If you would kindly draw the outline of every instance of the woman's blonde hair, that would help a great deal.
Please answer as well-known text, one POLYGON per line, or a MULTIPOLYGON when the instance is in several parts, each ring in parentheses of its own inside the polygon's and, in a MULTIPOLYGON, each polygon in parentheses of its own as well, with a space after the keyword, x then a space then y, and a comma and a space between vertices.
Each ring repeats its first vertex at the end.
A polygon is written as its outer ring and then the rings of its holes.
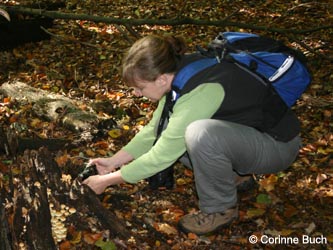
POLYGON ((155 81, 160 74, 173 73, 177 71, 181 55, 185 53, 186 47, 184 39, 180 37, 172 36, 163 36, 149 35, 135 42, 126 54, 123 60, 122 67, 122 77, 125 83, 131 86, 135 86, 140 81, 155 81))

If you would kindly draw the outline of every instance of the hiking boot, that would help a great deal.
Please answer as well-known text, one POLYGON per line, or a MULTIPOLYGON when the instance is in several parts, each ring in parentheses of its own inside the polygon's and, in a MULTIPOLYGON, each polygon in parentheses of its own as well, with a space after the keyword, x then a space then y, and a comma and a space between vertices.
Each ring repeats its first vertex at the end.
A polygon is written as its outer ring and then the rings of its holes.
POLYGON ((234 220, 238 218, 238 206, 227 209, 226 211, 219 213, 215 213, 207 214, 200 211, 196 213, 192 214, 188 214, 181 218, 178 225, 181 230, 186 233, 194 233, 198 235, 204 235, 215 231, 221 228, 230 224, 234 220))

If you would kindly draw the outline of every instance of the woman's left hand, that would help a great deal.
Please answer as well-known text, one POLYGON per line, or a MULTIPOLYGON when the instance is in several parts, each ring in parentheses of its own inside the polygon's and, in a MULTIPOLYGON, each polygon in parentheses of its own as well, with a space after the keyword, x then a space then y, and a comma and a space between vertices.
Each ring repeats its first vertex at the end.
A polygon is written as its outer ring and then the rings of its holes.
POLYGON ((122 179, 120 171, 118 169, 118 171, 103 175, 95 175, 88 177, 85 181, 84 179, 83 184, 85 184, 89 186, 96 194, 100 194, 104 192, 104 191, 108 186, 113 185, 119 184, 124 182, 124 180, 122 179))
POLYGON ((109 186, 107 182, 105 176, 107 175, 94 175, 87 178, 87 179, 83 181, 83 184, 85 184, 89 186, 96 194, 100 194, 104 192, 105 189, 109 186))

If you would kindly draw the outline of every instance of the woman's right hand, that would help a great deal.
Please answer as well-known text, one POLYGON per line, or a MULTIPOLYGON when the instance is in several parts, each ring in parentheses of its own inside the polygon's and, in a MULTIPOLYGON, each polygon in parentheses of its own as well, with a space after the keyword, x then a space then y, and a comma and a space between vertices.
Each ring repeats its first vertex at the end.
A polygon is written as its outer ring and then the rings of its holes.
POLYGON ((100 175, 104 175, 114 171, 118 168, 119 168, 123 165, 133 160, 133 158, 130 154, 123 150, 120 150, 115 154, 111 157, 105 158, 99 158, 91 159, 88 164, 92 165, 96 165, 96 168, 99 174, 100 175))

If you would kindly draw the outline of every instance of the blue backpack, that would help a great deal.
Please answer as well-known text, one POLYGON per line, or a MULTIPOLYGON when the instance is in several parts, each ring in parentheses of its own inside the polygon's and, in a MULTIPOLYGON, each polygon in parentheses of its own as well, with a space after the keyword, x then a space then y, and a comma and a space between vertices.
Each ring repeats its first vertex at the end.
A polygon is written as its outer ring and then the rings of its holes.
POLYGON ((188 65, 178 72, 173 82, 173 88, 181 90, 190 78, 199 72, 224 60, 227 60, 238 64, 250 73, 260 77, 266 83, 271 84, 279 95, 290 108, 302 94, 310 83, 311 79, 310 73, 305 65, 305 56, 300 52, 290 48, 284 45, 280 42, 271 38, 263 37, 255 34, 238 32, 221 32, 209 45, 207 51, 198 46, 199 52, 207 57, 196 61, 188 65))

